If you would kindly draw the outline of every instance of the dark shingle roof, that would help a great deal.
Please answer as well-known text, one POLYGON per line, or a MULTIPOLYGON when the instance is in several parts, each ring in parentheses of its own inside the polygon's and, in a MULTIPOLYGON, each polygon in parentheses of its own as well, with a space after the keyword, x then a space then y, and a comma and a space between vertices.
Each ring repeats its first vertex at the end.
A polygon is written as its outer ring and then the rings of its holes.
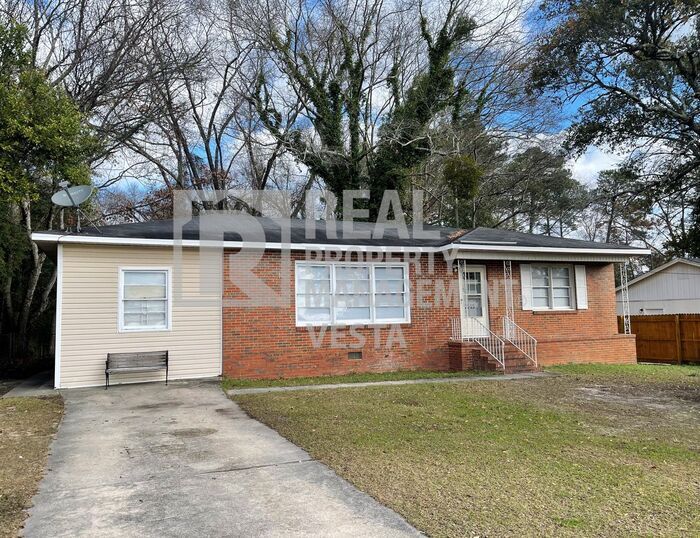
POLYGON ((628 249, 632 250, 636 248, 628 246, 557 237, 524 233, 505 229, 495 229, 479 227, 469 231, 459 238, 455 243, 468 244, 497 244, 523 247, 528 248, 545 247, 554 248, 617 249, 628 249))
MULTIPOLYGON (((306 221, 302 219, 282 219, 234 215, 224 217, 219 226, 224 227, 223 239, 227 241, 263 241, 271 243, 311 244, 378 247, 441 247, 452 243, 473 246, 485 245, 511 247, 535 248, 539 247, 579 249, 627 249, 634 251, 634 247, 523 233, 504 229, 477 228, 470 230, 446 227, 424 226, 425 230, 435 232, 433 237, 414 237, 412 227, 408 227, 408 237, 402 237, 394 228, 386 228, 381 234, 374 223, 354 222, 353 227, 356 232, 363 232, 371 237, 354 237, 344 233, 342 221, 315 221, 315 236, 309 236, 306 229, 306 221)), ((174 239, 174 227, 172 219, 146 222, 101 226, 84 226, 80 233, 52 231, 37 233, 62 236, 115 238, 120 239, 174 239)), ((183 226, 181 238, 185 240, 200 240, 200 219, 196 217, 183 226)))
MULTIPOLYGON (((302 219, 284 219, 232 215, 223 217, 221 223, 224 227, 223 240, 230 241, 252 240, 247 234, 264 233, 264 241, 271 243, 289 242, 293 244, 311 243, 318 244, 375 246, 396 246, 433 247, 445 245, 466 232, 455 228, 427 226, 423 229, 435 232, 436 237, 432 238, 413 237, 412 227, 408 226, 408 237, 401 237, 395 228, 387 228, 381 231, 375 229, 375 223, 353 222, 353 230, 368 237, 357 237, 344 234, 342 222, 315 221, 315 235, 308 235, 306 228, 306 221, 302 219)), ((83 226, 80 233, 72 232, 72 236, 120 238, 173 239, 175 229, 172 220, 153 221, 103 226, 83 226)), ((181 240, 196 240, 200 238, 200 219, 196 216, 182 227, 181 240)), ((39 234, 66 235, 65 232, 50 231, 39 234)))

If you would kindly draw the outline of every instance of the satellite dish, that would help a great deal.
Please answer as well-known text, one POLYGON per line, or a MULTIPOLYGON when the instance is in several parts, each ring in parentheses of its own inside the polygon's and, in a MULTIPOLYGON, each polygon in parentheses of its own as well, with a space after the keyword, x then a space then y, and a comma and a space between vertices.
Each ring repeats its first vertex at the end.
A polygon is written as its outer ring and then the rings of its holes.
POLYGON ((93 187, 88 185, 80 185, 71 187, 64 188, 53 195, 51 199, 54 204, 63 207, 77 207, 88 199, 93 193, 93 187))
POLYGON ((81 185, 69 187, 69 182, 62 182, 59 184, 63 189, 53 194, 51 201, 56 205, 65 208, 75 208, 77 216, 77 225, 76 230, 79 234, 81 230, 81 213, 83 213, 79 206, 91 197, 94 191, 93 187, 89 185, 81 185))

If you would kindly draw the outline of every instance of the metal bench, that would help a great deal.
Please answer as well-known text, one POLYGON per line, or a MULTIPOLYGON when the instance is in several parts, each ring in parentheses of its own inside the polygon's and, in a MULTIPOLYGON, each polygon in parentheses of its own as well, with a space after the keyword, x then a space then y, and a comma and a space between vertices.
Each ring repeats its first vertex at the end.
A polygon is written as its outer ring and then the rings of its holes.
POLYGON ((109 388, 109 376, 113 373, 144 372, 165 369, 165 384, 168 385, 168 351, 156 351, 154 352, 114 353, 108 353, 106 363, 105 372, 106 380, 105 389, 109 388))

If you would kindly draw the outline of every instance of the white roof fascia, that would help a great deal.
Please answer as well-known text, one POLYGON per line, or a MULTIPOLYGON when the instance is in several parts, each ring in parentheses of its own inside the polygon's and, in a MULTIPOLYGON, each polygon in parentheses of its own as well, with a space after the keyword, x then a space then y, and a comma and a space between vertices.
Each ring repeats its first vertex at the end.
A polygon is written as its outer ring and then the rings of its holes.
MULTIPOLYGON (((286 249, 293 250, 320 250, 343 251, 412 252, 436 252, 435 247, 395 246, 346 245, 303 243, 282 243, 239 241, 214 241, 204 240, 205 245, 219 244, 225 248, 239 248, 243 247, 255 249, 278 250, 286 249)), ((167 246, 200 247, 200 240, 187 240, 136 238, 125 238, 90 236, 63 235, 34 233, 32 237, 32 241, 45 242, 84 244, 123 245, 130 246, 167 246)))
POLYGON ((644 255, 650 255, 652 250, 646 249, 601 248, 554 247, 529 247, 515 246, 493 245, 465 245, 457 243, 453 243, 439 248, 441 250, 455 249, 461 252, 468 252, 475 251, 484 252, 495 251, 503 253, 514 252, 540 253, 549 254, 566 253, 613 255, 628 257, 644 255))

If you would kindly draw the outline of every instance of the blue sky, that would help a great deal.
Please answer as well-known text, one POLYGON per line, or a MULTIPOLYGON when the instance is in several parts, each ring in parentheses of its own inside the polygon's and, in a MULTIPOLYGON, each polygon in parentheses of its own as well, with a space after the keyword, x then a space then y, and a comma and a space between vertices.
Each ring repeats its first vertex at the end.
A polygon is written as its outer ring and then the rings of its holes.
MULTIPOLYGON (((596 146, 590 146, 586 152, 579 157, 570 160, 569 164, 572 172, 575 178, 590 186, 595 184, 599 172, 617 166, 625 157, 617 153, 608 148, 596 146)), ((562 107, 562 119, 561 128, 565 129, 569 127, 577 114, 580 108, 586 104, 587 99, 584 97, 580 97, 573 102, 565 101, 562 107)))

